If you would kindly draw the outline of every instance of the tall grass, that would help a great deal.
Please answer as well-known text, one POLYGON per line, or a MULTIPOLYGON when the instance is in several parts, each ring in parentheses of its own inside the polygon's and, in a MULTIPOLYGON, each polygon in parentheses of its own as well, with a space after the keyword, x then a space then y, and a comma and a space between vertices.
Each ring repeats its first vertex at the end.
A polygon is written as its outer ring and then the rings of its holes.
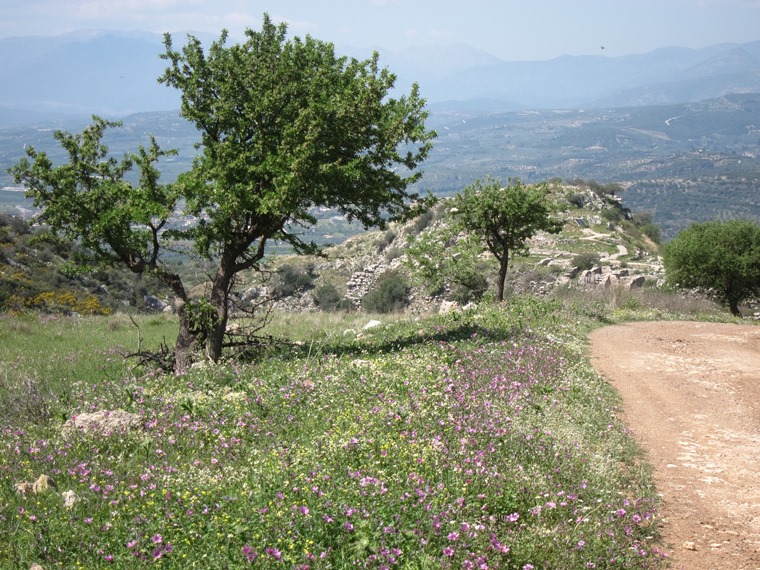
MULTIPOLYGON (((16 364, 15 377, 52 373, 56 380, 52 388, 68 395, 44 421, 6 417, 0 437, 3 466, 0 487, 0 567, 129 568, 349 568, 657 568, 665 559, 657 544, 657 497, 633 441, 617 417, 617 395, 587 366, 583 333, 593 326, 592 320, 555 302, 519 298, 502 307, 485 307, 477 312, 388 322, 383 327, 361 331, 361 320, 348 323, 331 314, 321 328, 298 315, 299 326, 281 321, 297 339, 252 362, 233 361, 196 367, 183 376, 159 375, 130 369, 113 348, 137 333, 126 326, 109 332, 108 320, 71 321, 74 337, 56 346, 54 338, 68 330, 62 322, 27 321, 18 335, 7 330, 17 325, 4 321, 2 362, 16 364), (64 436, 62 419, 98 409, 121 409, 140 416, 140 427, 126 432, 80 431, 64 436), (35 479, 42 473, 54 478, 59 492, 18 494, 14 484, 35 479), (39 341, 55 345, 47 359, 30 348, 39 341), (63 495, 76 500, 67 508, 63 495)), ((164 322, 155 325, 154 343, 166 331, 164 322)))

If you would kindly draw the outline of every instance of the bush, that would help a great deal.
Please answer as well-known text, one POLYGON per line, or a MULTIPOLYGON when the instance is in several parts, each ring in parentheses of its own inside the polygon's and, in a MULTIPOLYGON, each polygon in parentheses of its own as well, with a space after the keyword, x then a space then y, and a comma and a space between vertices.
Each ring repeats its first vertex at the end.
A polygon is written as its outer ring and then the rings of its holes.
POLYGON ((601 218, 609 222, 615 223, 619 223, 623 221, 624 215, 622 211, 618 208, 605 208, 601 213, 601 218))
POLYGON ((582 271, 591 269, 599 263, 600 259, 599 254, 589 252, 576 255, 572 260, 572 265, 582 271))
POLYGON ((435 215, 434 211, 430 208, 414 220, 412 227, 409 233, 411 235, 417 235, 424 231, 434 219, 435 215))
POLYGON ((581 193, 574 193, 567 196, 567 201, 572 205, 579 209, 584 207, 586 201, 586 197, 581 193))
POLYGON ((487 280, 483 274, 473 272, 461 277, 453 288, 452 295, 452 299, 462 305, 472 302, 481 300, 488 288, 488 284, 487 280))
POLYGON ((316 304, 321 310, 329 312, 342 311, 349 311, 353 309, 354 305, 349 299, 342 297, 335 286, 331 284, 324 284, 317 288, 314 292, 313 296, 316 304))
POLYGON ((383 235, 376 240, 375 240, 374 244, 377 248, 378 253, 382 252, 390 245, 391 245, 397 236, 397 234, 394 230, 390 229, 385 231, 383 235))
POLYGON ((273 287, 273 293, 275 298, 282 298, 291 296, 298 292, 304 291, 310 289, 313 285, 315 276, 307 269, 285 264, 277 272, 274 278, 273 287))
POLYGON ((633 214, 632 221, 641 234, 648 236, 653 242, 659 244, 661 240, 661 228, 654 222, 652 213, 648 211, 642 211, 633 214))
POLYGON ((362 303, 364 310, 368 312, 385 313, 400 311, 409 304, 409 298, 410 288, 405 278, 398 271, 393 271, 385 274, 378 281, 375 287, 364 296, 362 303))
POLYGON ((649 223, 639 227, 640 232, 645 235, 649 237, 653 242, 657 244, 661 243, 661 230, 660 226, 654 223, 649 223))

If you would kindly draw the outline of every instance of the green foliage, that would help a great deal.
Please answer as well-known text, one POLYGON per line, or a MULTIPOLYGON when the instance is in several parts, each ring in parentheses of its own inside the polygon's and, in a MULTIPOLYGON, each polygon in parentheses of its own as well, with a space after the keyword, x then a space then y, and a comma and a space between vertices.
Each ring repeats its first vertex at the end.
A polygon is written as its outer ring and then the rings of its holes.
POLYGON ((408 305, 409 299, 410 287, 403 275, 397 271, 389 271, 380 277, 374 288, 367 293, 362 300, 362 307, 366 312, 377 313, 387 313, 396 312, 401 310, 408 305))
POLYGON ((315 276, 309 268, 305 268, 288 264, 284 264, 278 269, 273 280, 273 294, 277 299, 288 297, 307 290, 313 287, 315 276))
POLYGON ((482 248, 475 236, 458 235, 453 225, 449 223, 444 223, 428 230, 411 239, 406 250, 408 265, 414 276, 425 288, 429 294, 437 294, 448 288, 458 291, 455 295, 461 297, 470 295, 473 300, 478 297, 478 290, 485 279, 479 258, 482 248))
POLYGON ((728 306, 734 316, 740 316, 739 304, 760 294, 760 225, 746 220, 734 220, 725 222, 715 222, 695 223, 679 233, 673 240, 665 245, 663 252, 667 281, 677 287, 702 289, 718 301, 728 306))
POLYGON ((591 269, 599 263, 600 258, 599 254, 591 252, 584 253, 580 253, 573 257, 572 262, 572 266, 577 268, 582 271, 591 269))
POLYGON ((625 218, 623 211, 619 208, 615 207, 610 207, 602 210, 599 216, 604 220, 613 223, 621 223, 625 218))
POLYGON ((488 288, 488 282, 483 272, 473 271, 466 274, 462 274, 454 283, 451 294, 451 299, 463 305, 481 300, 485 294, 488 288))
POLYGON ((478 180, 453 198, 451 212, 454 230, 464 232, 483 243, 485 247, 499 262, 500 267, 497 285, 497 300, 501 301, 504 297, 504 287, 509 261, 514 255, 526 255, 528 251, 527 240, 540 231, 558 233, 563 226, 562 221, 551 217, 554 206, 548 197, 549 187, 546 183, 528 186, 517 180, 511 180, 506 187, 502 187, 500 181, 488 178, 485 182, 478 180))
POLYGON ((338 290, 333 284, 327 283, 316 288, 313 295, 316 304, 321 310, 329 312, 340 311, 349 311, 354 309, 353 303, 348 299, 341 296, 338 290))
POLYGON ((199 40, 191 36, 180 52, 173 48, 171 35, 165 35, 165 58, 170 64, 159 81, 180 91, 182 98, 181 114, 197 126, 201 136, 201 153, 188 177, 188 212, 206 215, 201 237, 194 235, 198 252, 208 257, 218 247, 240 251, 238 263, 247 263, 246 249, 258 240, 276 237, 303 251, 311 247, 288 229, 294 224, 312 225, 315 220, 309 209, 315 206, 332 208, 369 228, 417 211, 409 203, 419 197, 406 189, 420 177, 412 172, 426 156, 434 133, 424 130, 424 103, 415 84, 407 97, 389 98, 396 76, 379 66, 377 54, 365 62, 336 56, 333 45, 310 37, 287 40, 285 24, 275 25, 265 13, 260 31, 246 30, 244 43, 228 46, 226 32, 205 52, 199 40))
POLYGON ((579 209, 584 207, 586 203, 586 197, 581 193, 570 193, 567 197, 567 202, 579 209))
POLYGON ((641 234, 643 234, 650 238, 654 243, 659 244, 661 240, 661 229, 659 225, 654 222, 652 213, 648 211, 642 211, 633 214, 631 220, 641 234))
POLYGON ((80 134, 74 135, 59 130, 52 134, 65 151, 69 161, 55 167, 45 152, 39 152, 32 146, 27 147, 27 156, 11 169, 15 182, 23 184, 34 201, 34 205, 43 209, 37 221, 50 227, 54 233, 71 240, 80 240, 83 247, 91 254, 93 262, 99 264, 122 263, 134 271, 141 272, 156 264, 157 246, 156 241, 173 210, 177 199, 176 187, 158 184, 159 174, 155 164, 160 158, 175 153, 161 150, 152 137, 149 149, 141 147, 136 154, 126 155, 119 159, 109 155, 108 148, 102 140, 107 129, 122 125, 93 116, 93 123, 80 134), (124 178, 136 166, 140 169, 139 185, 133 185, 124 178))
MULTIPOLYGON (((57 131, 53 135, 68 156, 65 163, 55 167, 46 153, 27 147, 27 156, 10 170, 16 183, 25 185, 36 206, 42 208, 41 221, 66 238, 80 240, 88 257, 73 260, 84 265, 122 264, 135 273, 150 273, 161 279, 179 300, 189 301, 183 277, 166 263, 165 253, 178 241, 191 245, 196 255, 216 266, 206 297, 216 313, 213 329, 206 330, 206 356, 215 361, 221 356, 229 307, 229 297, 236 273, 260 267, 269 243, 285 243, 299 253, 316 251, 315 243, 304 240, 298 228, 315 225, 314 208, 330 208, 368 228, 411 217, 425 210, 428 202, 410 190, 421 174, 415 170, 428 154, 435 133, 425 129, 425 104, 415 84, 408 95, 392 97, 396 76, 379 66, 379 54, 365 61, 335 56, 333 45, 309 37, 287 40, 285 23, 277 27, 265 13, 261 31, 247 30, 243 44, 227 45, 227 31, 205 51, 199 39, 190 36, 180 51, 174 49, 170 34, 165 35, 163 58, 169 65, 158 81, 181 92, 181 114, 200 131, 199 153, 190 171, 181 174, 174 184, 159 184, 158 160, 175 152, 161 150, 152 137, 149 147, 116 159, 103 141, 107 129, 121 125, 97 117, 80 135, 57 131), (140 171, 137 183, 130 182, 127 175, 134 169, 140 171), (193 225, 172 224, 176 218, 195 221, 193 225)), ((179 310, 180 328, 175 349, 177 371, 185 369, 192 359, 193 329, 184 311, 179 310)))

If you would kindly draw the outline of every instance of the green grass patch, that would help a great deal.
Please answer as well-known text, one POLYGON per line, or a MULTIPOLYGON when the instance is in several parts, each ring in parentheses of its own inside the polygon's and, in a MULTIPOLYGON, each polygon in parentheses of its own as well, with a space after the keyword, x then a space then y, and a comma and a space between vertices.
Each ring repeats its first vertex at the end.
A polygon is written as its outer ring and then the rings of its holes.
MULTIPOLYGON (((83 321, 3 321, 3 362, 15 363, 17 377, 53 375, 52 389, 69 396, 43 421, 6 417, 0 435, 3 469, 0 478, 0 568, 27 568, 36 561, 46 568, 243 568, 658 568, 665 561, 657 543, 657 497, 633 441, 617 417, 618 399, 608 384, 591 370, 585 355, 585 334, 596 321, 556 301, 517 298, 504 305, 441 317, 389 319, 384 326, 362 331, 367 315, 278 316, 269 332, 288 341, 252 362, 235 361, 197 366, 182 376, 149 373, 121 360, 116 347, 135 345, 135 326, 94 318, 83 321), (106 408, 139 415, 138 426, 125 431, 83 430, 65 433, 63 420, 106 408), (18 494, 14 485, 33 481, 42 473, 56 481, 58 492, 18 494), (47 359, 30 347, 51 344, 47 359)), ((170 321, 142 321, 143 343, 157 343, 171 329, 170 321)))

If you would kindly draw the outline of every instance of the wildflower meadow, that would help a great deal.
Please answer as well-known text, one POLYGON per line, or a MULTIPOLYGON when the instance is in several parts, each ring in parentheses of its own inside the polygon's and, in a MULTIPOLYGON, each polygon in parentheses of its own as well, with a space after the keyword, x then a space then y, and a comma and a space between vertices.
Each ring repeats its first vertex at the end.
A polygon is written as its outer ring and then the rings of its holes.
MULTIPOLYGON (((38 409, 3 415, 0 439, 0 567, 26 569, 36 562, 44 568, 299 568, 507 569, 660 568, 668 562, 658 540, 657 498, 646 467, 630 435, 619 420, 616 393, 591 369, 584 351, 590 320, 556 302, 517 298, 504 305, 424 319, 403 319, 369 331, 314 335, 319 326, 248 360, 230 358, 221 364, 196 366, 184 375, 161 374, 123 359, 107 329, 93 328, 117 316, 86 317, 73 327, 66 318, 11 327, 10 316, 0 321, 4 385, 19 387, 41 402, 38 409), (63 429, 80 414, 118 410, 138 418, 137 424, 115 429, 63 429), (53 330, 70 338, 36 356, 22 346, 53 330), (52 484, 45 492, 18 492, 18 482, 35 480, 47 474, 52 484)), ((154 324, 155 339, 172 334, 169 319, 154 324)), ((125 325, 120 343, 133 332, 125 325)))

